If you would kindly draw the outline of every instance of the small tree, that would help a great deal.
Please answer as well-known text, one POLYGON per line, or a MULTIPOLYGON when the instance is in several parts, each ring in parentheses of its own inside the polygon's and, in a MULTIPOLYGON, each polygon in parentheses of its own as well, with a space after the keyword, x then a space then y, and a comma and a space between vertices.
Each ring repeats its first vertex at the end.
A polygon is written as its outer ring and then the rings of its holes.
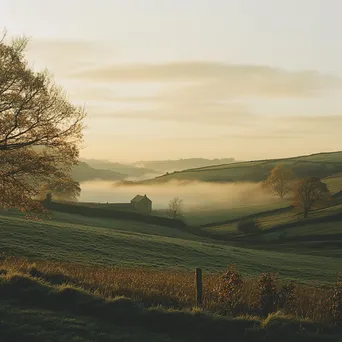
POLYGON ((323 183, 319 178, 315 177, 306 177, 299 182, 295 188, 294 205, 302 210, 303 210, 303 215, 306 219, 311 209, 316 203, 318 201, 326 199, 329 197, 329 190, 327 184, 323 183))
POLYGON ((176 197, 169 201, 169 216, 176 220, 177 217, 181 217, 183 213, 183 200, 177 197, 176 197))
POLYGON ((279 163, 271 172, 271 173, 263 185, 270 191, 270 193, 283 199, 286 194, 292 190, 292 184, 295 177, 291 169, 279 163))

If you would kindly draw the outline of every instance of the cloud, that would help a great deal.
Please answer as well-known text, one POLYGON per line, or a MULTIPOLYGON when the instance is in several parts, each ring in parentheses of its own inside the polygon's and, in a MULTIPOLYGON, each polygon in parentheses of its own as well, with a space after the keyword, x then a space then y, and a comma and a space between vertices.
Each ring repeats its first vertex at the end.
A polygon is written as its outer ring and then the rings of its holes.
POLYGON ((232 124, 247 124, 246 119, 251 120, 255 117, 250 114, 244 106, 240 103, 212 104, 204 104, 200 102, 199 103, 185 106, 178 103, 166 103, 162 104, 158 107, 156 104, 148 109, 143 106, 139 109, 133 109, 121 110, 123 109, 116 110, 108 106, 106 107, 98 105, 88 105, 87 110, 90 116, 98 118, 109 118, 144 119, 158 121, 170 121, 187 123, 200 123, 209 125, 232 124))
POLYGON ((84 95, 92 101, 103 102, 99 109, 90 111, 100 117, 119 117, 182 122, 196 122, 217 125, 225 124, 234 125, 254 125, 256 116, 279 111, 278 115, 284 112, 287 106, 292 106, 289 113, 293 110, 310 108, 315 110, 323 105, 323 114, 326 107, 320 101, 327 93, 342 90, 342 80, 336 77, 322 75, 313 71, 291 72, 281 69, 264 66, 242 65, 233 65, 209 62, 178 63, 125 65, 109 66, 95 69, 86 68, 81 72, 73 72, 72 77, 79 81, 83 80, 85 84, 91 84, 84 95))
POLYGON ((96 67, 100 63, 105 61, 105 56, 109 56, 109 47, 86 40, 74 39, 34 38, 30 40, 26 50, 26 57, 28 58, 30 65, 33 65, 37 69, 47 68, 59 78, 62 77, 67 78, 71 70, 77 71, 83 68, 91 68, 96 67))
POLYGON ((70 77, 78 79, 85 79, 90 81, 109 82, 129 82, 133 83, 146 82, 158 82, 162 83, 169 82, 191 82, 197 85, 190 90, 195 91, 199 94, 209 90, 214 91, 218 91, 226 97, 237 96, 254 96, 283 98, 284 97, 302 97, 313 96, 322 90, 331 89, 342 89, 342 80, 336 77, 323 75, 315 71, 302 71, 294 72, 268 66, 227 64, 216 62, 201 62, 179 62, 160 64, 146 64, 112 65, 94 68, 85 68, 81 71, 71 72, 70 77))

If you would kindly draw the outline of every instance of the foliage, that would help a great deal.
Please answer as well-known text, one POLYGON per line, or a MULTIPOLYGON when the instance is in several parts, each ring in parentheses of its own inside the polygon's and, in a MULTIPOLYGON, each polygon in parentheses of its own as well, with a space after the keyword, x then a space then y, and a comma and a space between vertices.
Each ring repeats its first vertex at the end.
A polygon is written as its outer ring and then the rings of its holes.
POLYGON ((283 164, 279 164, 275 167, 274 167, 266 181, 265 180, 264 186, 269 190, 271 194, 278 196, 283 199, 285 195, 289 193, 292 189, 293 185, 293 181, 295 177, 292 171, 289 167, 285 167, 283 164))
POLYGON ((276 311, 277 305, 277 277, 275 273, 263 273, 259 278, 258 283, 259 289, 260 303, 260 307, 263 314, 267 315, 276 311))
POLYGON ((332 302, 331 306, 333 318, 336 325, 341 325, 342 323, 342 282, 339 274, 338 273, 337 278, 332 294, 332 302))
POLYGON ((221 280, 219 290, 218 289, 219 295, 219 301, 224 308, 225 313, 235 314, 239 309, 239 304, 241 307, 241 302, 243 282, 243 278, 238 269, 235 265, 231 265, 228 270, 221 276, 221 280))
POLYGON ((318 201, 323 200, 329 198, 329 190, 327 184, 323 183, 319 178, 315 177, 307 177, 299 181, 295 189, 294 205, 302 210, 304 218, 307 218, 309 212, 312 208, 318 201))
POLYGON ((293 305, 294 305, 296 285, 293 281, 285 284, 278 290, 278 282, 276 273, 264 273, 258 278, 259 296, 259 300, 261 313, 266 316, 279 310, 288 310, 290 313, 293 309, 293 305))
POLYGON ((169 208, 168 212, 169 216, 173 218, 174 219, 181 217, 182 217, 183 212, 183 208, 184 204, 183 200, 178 197, 176 197, 169 201, 169 208))
POLYGON ((79 149, 79 145, 82 139, 83 120, 85 116, 83 109, 70 104, 63 92, 53 81, 47 72, 34 72, 29 68, 24 56, 27 39, 17 39, 7 45, 4 38, 0 42, 0 161, 0 207, 15 207, 25 210, 39 210, 39 202, 33 200, 39 193, 40 186, 53 181, 70 177, 72 167, 77 163, 79 149))
POLYGON ((295 299, 295 293, 296 287, 295 282, 291 281, 283 286, 281 288, 277 294, 277 300, 278 308, 281 309, 286 309, 290 310, 293 308, 295 299))
POLYGON ((61 179, 56 179, 49 182, 40 187, 40 193, 38 199, 44 200, 48 193, 52 194, 52 199, 60 200, 65 201, 77 201, 77 198, 80 196, 81 192, 80 184, 71 178, 59 178, 61 179))
POLYGON ((237 226, 237 230, 242 233, 248 234, 249 233, 257 233, 261 231, 261 227, 259 221, 253 218, 246 218, 248 219, 243 219, 238 222, 237 226))

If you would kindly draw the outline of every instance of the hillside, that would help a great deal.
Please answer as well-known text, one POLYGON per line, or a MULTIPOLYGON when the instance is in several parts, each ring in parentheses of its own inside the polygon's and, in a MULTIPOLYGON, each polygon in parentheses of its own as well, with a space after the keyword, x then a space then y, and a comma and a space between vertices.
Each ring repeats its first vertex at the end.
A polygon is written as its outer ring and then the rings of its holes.
POLYGON ((135 163, 134 165, 140 166, 153 169, 162 172, 170 172, 183 170, 191 168, 197 168, 215 165, 227 164, 235 162, 234 158, 213 159, 197 158, 190 158, 188 159, 170 160, 148 161, 140 161, 135 163))
POLYGON ((132 165, 118 163, 105 160, 89 159, 82 158, 81 161, 86 163, 91 167, 95 169, 106 170, 114 171, 115 172, 126 175, 130 177, 140 177, 145 176, 147 175, 151 177, 153 174, 157 174, 160 172, 154 171, 156 170, 140 167, 139 167, 132 165))
POLYGON ((79 164, 74 167, 72 173, 72 177, 75 181, 82 182, 94 180, 99 180, 114 181, 126 179, 127 175, 116 172, 109 170, 102 170, 93 168, 86 163, 84 162, 79 162, 79 164))
POLYGON ((260 248, 264 250, 280 250, 295 253, 302 253, 315 255, 330 256, 342 258, 342 254, 341 250, 342 244, 342 198, 337 199, 333 199, 328 207, 312 210, 308 218, 303 220, 301 213, 291 206, 266 211, 249 215, 241 215, 240 217, 231 219, 226 222, 206 224, 199 228, 202 232, 215 239, 227 241, 232 244, 256 248, 260 248), (246 235, 238 232, 237 227, 239 220, 252 218, 258 221, 261 229, 259 233, 252 235, 246 235))
POLYGON ((244 274, 254 275, 267 271, 272 272, 277 270, 282 278, 296 279, 302 281, 334 281, 336 272, 340 271, 341 262, 339 258, 258 250, 228 246, 216 240, 211 241, 203 237, 195 236, 177 229, 148 225, 142 223, 112 220, 105 220, 65 214, 54 213, 51 220, 39 222, 35 221, 28 221, 17 214, 2 212, 0 219, 0 254, 28 257, 32 259, 51 260, 66 262, 72 261, 78 264, 99 266, 150 267, 162 269, 181 269, 192 270, 200 265, 206 272, 212 272, 223 269, 229 264, 237 263, 244 274))
POLYGON ((342 152, 334 152, 330 153, 322 153, 304 156, 290 158, 263 160, 253 161, 211 166, 184 170, 184 171, 171 173, 144 182, 146 183, 165 182, 175 180, 201 181, 208 182, 257 182, 265 180, 270 172, 277 164, 282 163, 285 165, 290 166, 297 177, 312 175, 323 178, 342 172, 342 152))

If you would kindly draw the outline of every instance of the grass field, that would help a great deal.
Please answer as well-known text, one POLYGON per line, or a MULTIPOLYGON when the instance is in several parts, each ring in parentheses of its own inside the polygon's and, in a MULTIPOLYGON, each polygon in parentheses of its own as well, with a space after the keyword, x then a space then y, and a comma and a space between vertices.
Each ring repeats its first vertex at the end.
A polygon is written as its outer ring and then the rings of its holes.
POLYGON ((207 208, 197 208, 192 210, 188 210, 184 212, 184 220, 187 224, 197 226, 228 220, 232 220, 249 215, 276 209, 286 207, 290 205, 291 203, 287 201, 279 201, 275 199, 274 203, 270 203, 250 205, 245 205, 235 206, 232 208, 220 208, 216 209, 215 207, 207 208))
POLYGON ((300 301, 299 309, 305 306, 305 310, 299 312, 300 317, 310 312, 313 319, 295 317, 278 312, 265 316, 238 316, 234 318, 205 313, 199 308, 194 309, 190 307, 181 309, 155 307, 152 301, 148 303, 140 296, 140 301, 134 301, 125 297, 116 297, 100 289, 105 286, 116 287, 115 276, 119 275, 117 280, 127 282, 128 278, 124 273, 129 273, 136 282, 132 288, 136 295, 140 288, 158 301, 157 291, 152 290, 161 288, 164 296, 174 286, 173 296, 182 301, 182 294, 177 291, 177 285, 184 287, 184 283, 177 284, 177 280, 182 280, 182 274, 175 274, 176 278, 168 275, 168 287, 160 286, 163 281, 158 272, 150 272, 150 277, 142 272, 143 278, 136 277, 134 272, 107 269, 83 269, 72 264, 44 263, 30 264, 24 261, 7 260, 2 265, 0 277, 0 311, 1 318, 0 340, 7 341, 133 341, 226 341, 227 337, 236 341, 263 341, 267 340, 288 341, 338 341, 342 333, 338 326, 330 326, 325 323, 325 305, 329 303, 321 293, 327 289, 313 289, 311 300, 307 300, 310 292, 305 288, 297 290, 300 301), (90 281, 86 287, 85 281, 90 281))
POLYGON ((119 221, 106 221, 102 224, 95 218, 93 222, 80 216, 55 213, 50 221, 41 222, 29 221, 23 218, 9 215, 0 217, 2 229, 0 231, 0 252, 27 257, 34 259, 41 259, 65 261, 71 260, 76 263, 86 265, 118 266, 133 267, 145 267, 192 270, 196 267, 202 267, 206 273, 224 269, 229 264, 237 263, 244 274, 258 274, 265 271, 278 271, 281 277, 303 281, 334 281, 336 273, 342 269, 340 259, 328 257, 320 257, 249 249, 230 246, 214 240, 192 236, 188 233, 174 229, 119 221), (66 223, 68 220, 73 223, 66 223))
POLYGON ((330 193, 335 193, 342 190, 342 173, 338 173, 331 176, 327 177, 323 179, 323 182, 327 184, 329 189, 332 192, 330 193))
POLYGON ((296 157, 292 158, 266 160, 245 162, 193 169, 186 170, 172 173, 146 181, 143 183, 166 182, 173 180, 191 180, 211 182, 239 182, 243 181, 256 182, 267 179, 268 174, 277 164, 281 163, 291 167, 297 177, 302 177, 308 175, 316 176, 322 178, 330 176, 337 173, 342 172, 342 152, 334 152, 332 153, 324 153, 307 156, 296 157))
POLYGON ((238 220, 224 224, 218 224, 201 228, 202 231, 216 238, 230 241, 230 243, 237 241, 243 246, 254 246, 254 248, 261 248, 267 250, 287 251, 293 253, 300 253, 333 257, 342 259, 342 204, 336 204, 329 207, 313 210, 310 214, 308 219, 303 219, 301 214, 293 208, 289 208, 279 212, 266 212, 254 215, 262 230, 256 235, 250 236, 239 233, 237 229, 238 220))
POLYGON ((279 208, 279 203, 234 209, 229 212, 201 212, 200 217, 193 216, 193 222, 210 222, 214 217, 233 220, 248 214, 257 214, 264 232, 257 236, 240 235, 236 233, 236 223, 204 228, 173 228, 131 221, 89 217, 51 211, 49 219, 39 221, 26 219, 21 213, 14 211, 0 211, 0 255, 15 257, 0 260, 0 316, 0 341, 166 341, 225 341, 229 338, 235 341, 339 341, 342 336, 341 330, 326 325, 334 319, 331 312, 332 287, 342 267, 342 221, 327 222, 342 212, 342 203, 312 212, 308 221, 303 221, 291 208, 276 212, 266 211, 279 208), (277 272, 281 284, 295 279, 294 304, 268 317, 262 316, 258 307, 258 278, 262 272, 277 272), (230 264, 237 264, 244 278, 240 315, 231 313, 235 318, 224 317, 217 290, 222 278, 218 275, 230 264), (194 270, 197 266, 204 270, 204 294, 203 311, 194 308, 194 270))

